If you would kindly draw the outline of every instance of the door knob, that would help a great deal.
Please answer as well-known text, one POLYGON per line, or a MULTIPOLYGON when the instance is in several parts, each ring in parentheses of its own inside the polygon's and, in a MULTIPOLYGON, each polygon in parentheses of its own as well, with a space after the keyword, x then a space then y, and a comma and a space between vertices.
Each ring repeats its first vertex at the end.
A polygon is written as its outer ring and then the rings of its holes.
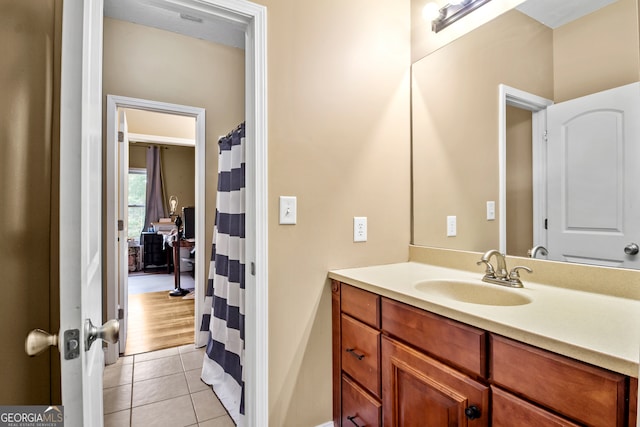
POLYGON ((119 321, 116 319, 112 319, 106 322, 104 325, 97 327, 93 325, 90 319, 86 319, 85 324, 85 351, 88 351, 95 340, 100 339, 109 343, 114 344, 119 341, 119 321))
POLYGON ((41 329, 35 329, 30 331, 25 341, 25 352, 30 356, 35 356, 41 353, 47 349, 51 346, 58 346, 58 336, 55 334, 51 334, 41 329))
POLYGON ((631 243, 627 245, 624 250, 625 254, 630 255, 635 255, 639 253, 640 249, 640 247, 635 243, 631 243))

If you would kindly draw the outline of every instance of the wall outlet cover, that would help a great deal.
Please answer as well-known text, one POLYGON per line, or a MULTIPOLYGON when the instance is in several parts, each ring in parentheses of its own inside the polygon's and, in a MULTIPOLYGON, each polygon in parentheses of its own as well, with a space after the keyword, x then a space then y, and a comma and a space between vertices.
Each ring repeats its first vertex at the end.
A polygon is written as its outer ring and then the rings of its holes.
POLYGON ((447 236, 450 237, 455 237, 457 234, 457 220, 456 216, 447 216, 447 236))
POLYGON ((354 237, 353 238, 354 242, 367 242, 367 217, 354 217, 354 225, 353 229, 354 233, 354 237))

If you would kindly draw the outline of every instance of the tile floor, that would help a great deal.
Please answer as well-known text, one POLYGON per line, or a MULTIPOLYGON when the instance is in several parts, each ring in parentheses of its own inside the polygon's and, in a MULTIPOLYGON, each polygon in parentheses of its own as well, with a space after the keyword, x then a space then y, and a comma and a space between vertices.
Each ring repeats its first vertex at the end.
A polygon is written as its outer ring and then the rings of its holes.
POLYGON ((197 349, 192 344, 183 346, 130 356, 121 357, 117 363, 105 367, 104 378, 104 427, 166 426, 171 427, 191 426, 198 427, 233 427, 234 423, 209 386, 200 381, 200 374, 204 349, 197 349))

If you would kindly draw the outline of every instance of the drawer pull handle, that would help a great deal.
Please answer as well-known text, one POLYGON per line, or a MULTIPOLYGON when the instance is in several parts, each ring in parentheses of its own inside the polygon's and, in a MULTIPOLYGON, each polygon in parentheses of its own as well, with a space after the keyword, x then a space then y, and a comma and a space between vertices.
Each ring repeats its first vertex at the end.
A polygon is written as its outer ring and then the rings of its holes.
POLYGON ((366 355, 356 353, 354 348, 349 348, 345 351, 351 354, 359 360, 362 360, 365 356, 366 355))
POLYGON ((464 410, 466 417, 470 420, 472 420, 477 419, 481 417, 481 411, 477 406, 473 405, 468 407, 464 410))
POLYGON ((357 418, 357 414, 356 416, 347 416, 347 419, 357 427, 365 427, 360 425, 354 420, 357 418))

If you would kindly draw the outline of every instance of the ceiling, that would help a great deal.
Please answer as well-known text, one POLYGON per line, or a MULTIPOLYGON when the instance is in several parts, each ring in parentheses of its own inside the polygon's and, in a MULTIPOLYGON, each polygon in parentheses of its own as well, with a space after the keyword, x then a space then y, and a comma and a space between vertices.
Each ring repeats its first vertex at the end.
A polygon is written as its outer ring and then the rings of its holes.
POLYGON ((115 19, 126 21, 217 43, 237 48, 244 49, 245 41, 245 25, 240 23, 234 23, 197 10, 192 10, 185 14, 183 6, 179 6, 166 1, 150 0, 104 0, 104 16, 115 19))
POLYGON ((595 11, 618 0, 528 0, 516 7, 516 9, 547 26, 553 29, 557 28, 565 24, 595 11))

